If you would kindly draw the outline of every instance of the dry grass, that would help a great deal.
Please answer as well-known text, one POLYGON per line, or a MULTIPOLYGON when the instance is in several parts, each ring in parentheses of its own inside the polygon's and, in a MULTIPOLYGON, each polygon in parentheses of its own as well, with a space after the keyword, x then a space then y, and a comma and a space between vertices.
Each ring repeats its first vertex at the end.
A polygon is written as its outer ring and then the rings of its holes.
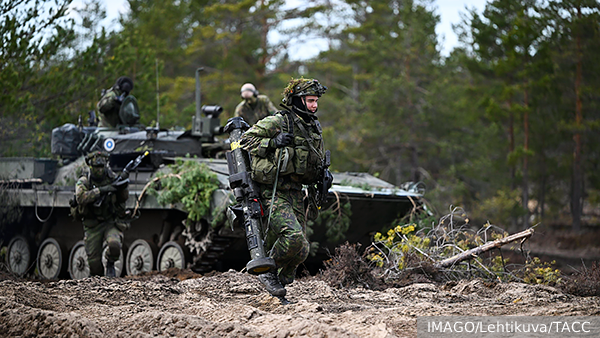
POLYGON ((386 288, 385 283, 380 279, 374 276, 372 267, 364 259, 358 251, 360 244, 350 244, 348 242, 336 248, 335 255, 330 259, 324 262, 325 269, 319 273, 318 277, 332 286, 342 288, 352 288, 361 287, 374 290, 382 290, 386 288))
POLYGON ((580 271, 570 276, 566 277, 561 286, 561 287, 564 292, 578 296, 600 296, 600 262, 594 262, 590 268, 585 267, 580 271))

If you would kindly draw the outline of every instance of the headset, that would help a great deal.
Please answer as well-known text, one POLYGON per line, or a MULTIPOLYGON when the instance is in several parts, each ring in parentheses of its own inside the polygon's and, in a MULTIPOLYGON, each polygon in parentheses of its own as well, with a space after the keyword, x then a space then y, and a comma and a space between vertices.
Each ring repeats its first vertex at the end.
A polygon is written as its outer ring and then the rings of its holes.
POLYGON ((241 93, 245 92, 243 91, 248 91, 252 92, 253 96, 256 98, 259 94, 258 89, 257 91, 255 87, 253 84, 249 83, 246 83, 242 86, 241 93), (250 88, 243 88, 246 86, 250 88), (248 86, 246 85, 250 85, 248 86))

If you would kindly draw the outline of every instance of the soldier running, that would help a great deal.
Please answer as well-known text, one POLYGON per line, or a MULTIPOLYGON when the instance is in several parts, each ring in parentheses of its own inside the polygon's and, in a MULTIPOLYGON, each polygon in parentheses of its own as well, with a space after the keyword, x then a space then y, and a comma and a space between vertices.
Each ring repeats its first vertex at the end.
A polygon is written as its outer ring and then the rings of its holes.
POLYGON ((89 174, 81 176, 76 184, 76 199, 84 228, 84 241, 91 275, 103 275, 102 255, 104 244, 108 247, 105 258, 107 259, 106 276, 115 278, 116 274, 114 264, 119 258, 123 241, 123 231, 127 229, 130 224, 126 220, 126 202, 129 196, 127 185, 116 187, 112 185, 117 175, 108 167, 108 156, 105 152, 96 151, 86 155, 86 162, 89 167, 89 174))
MULTIPOLYGON (((328 90, 315 79, 291 79, 283 93, 282 106, 284 110, 260 120, 252 127, 246 131, 240 145, 252 155, 252 177, 260 186, 262 203, 266 210, 270 210, 270 222, 267 227, 266 249, 277 265, 277 271, 259 275, 259 279, 272 295, 282 297, 286 294, 285 286, 293 282, 297 267, 308 257, 310 245, 306 233, 304 196, 303 185, 309 187, 309 193, 315 191, 314 187, 327 169, 323 167, 325 153, 321 127, 316 115, 319 98, 328 90), (279 175, 273 175, 273 168, 279 168, 279 175)), ((315 195, 308 199, 314 201, 315 195)))

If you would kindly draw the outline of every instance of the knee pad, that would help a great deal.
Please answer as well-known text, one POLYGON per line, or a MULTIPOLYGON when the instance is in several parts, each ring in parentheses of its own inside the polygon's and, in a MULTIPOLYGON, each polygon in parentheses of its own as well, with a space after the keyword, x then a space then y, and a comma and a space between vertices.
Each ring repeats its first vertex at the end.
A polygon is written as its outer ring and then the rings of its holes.
POLYGON ((119 258, 120 254, 120 243, 117 241, 113 240, 109 240, 107 244, 108 246, 108 253, 107 251, 108 257, 114 258, 114 260, 117 260, 119 258))

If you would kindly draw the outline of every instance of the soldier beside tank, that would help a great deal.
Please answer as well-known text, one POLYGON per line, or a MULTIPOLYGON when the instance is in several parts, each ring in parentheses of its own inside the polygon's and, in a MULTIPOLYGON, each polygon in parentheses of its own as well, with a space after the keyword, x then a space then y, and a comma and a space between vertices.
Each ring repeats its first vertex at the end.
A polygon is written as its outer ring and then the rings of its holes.
POLYGON ((134 87, 133 81, 128 76, 120 76, 112 87, 102 92, 102 96, 97 105, 100 115, 100 120, 99 127, 105 127, 116 128, 120 126, 132 126, 138 123, 139 119, 139 110, 137 106, 137 101, 134 96, 130 94, 134 87))
POLYGON ((235 109, 235 117, 241 117, 251 126, 260 120, 265 117, 274 115, 277 111, 276 107, 274 105, 266 95, 259 94, 254 85, 250 83, 245 83, 241 88, 240 93, 243 101, 238 104, 235 109))
POLYGON ((116 187, 112 184, 117 176, 108 165, 108 156, 105 152, 95 151, 87 155, 85 161, 89 168, 89 173, 80 177, 76 184, 76 197, 78 218, 82 220, 84 231, 84 241, 91 275, 103 275, 102 254, 106 245, 105 257, 106 261, 106 276, 112 277, 116 275, 114 264, 120 257, 123 240, 123 231, 127 229, 129 224, 127 220, 126 202, 129 196, 127 184, 116 187))
POLYGON ((325 92, 327 88, 320 84, 317 79, 291 79, 283 94, 282 105, 284 110, 261 120, 245 132, 240 142, 241 147, 251 153, 252 179, 259 184, 261 192, 261 201, 264 207, 270 214, 265 220, 267 232, 265 249, 277 265, 277 270, 259 275, 259 280, 272 295, 281 297, 286 295, 285 285, 293 283, 297 268, 308 256, 310 247, 306 233, 305 214, 307 207, 315 211, 315 192, 318 181, 323 179, 324 172, 332 178, 325 165, 325 153, 321 127, 316 115, 319 99, 325 92), (308 207, 305 204, 303 186, 309 187, 308 207))

